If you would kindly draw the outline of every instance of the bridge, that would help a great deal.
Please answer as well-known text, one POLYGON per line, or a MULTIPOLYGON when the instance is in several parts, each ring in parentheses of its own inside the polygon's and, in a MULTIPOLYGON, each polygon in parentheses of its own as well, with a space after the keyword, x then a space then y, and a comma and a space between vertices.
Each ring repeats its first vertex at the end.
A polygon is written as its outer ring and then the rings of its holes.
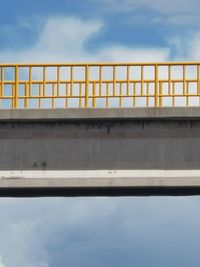
POLYGON ((200 66, 199 62, 173 62, 169 63, 120 63, 40 64, 0 64, 0 195, 1 196, 98 196, 158 195, 191 195, 200 193, 200 66))

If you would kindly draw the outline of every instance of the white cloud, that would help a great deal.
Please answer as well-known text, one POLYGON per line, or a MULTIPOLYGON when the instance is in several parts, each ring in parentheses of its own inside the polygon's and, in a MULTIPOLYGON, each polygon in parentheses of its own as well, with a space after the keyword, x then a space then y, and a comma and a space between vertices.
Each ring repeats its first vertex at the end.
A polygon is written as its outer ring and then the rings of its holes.
POLYGON ((12 49, 8 50, 0 51, 0 56, 1 62, 64 62, 77 61, 81 62, 84 61, 88 62, 95 61, 136 61, 164 61, 169 59, 169 49, 156 47, 152 48, 144 47, 129 47, 125 46, 109 45, 105 48, 98 48, 94 51, 90 52, 86 47, 86 43, 90 40, 90 38, 99 33, 103 27, 103 23, 99 21, 85 21, 75 18, 56 17, 48 19, 42 28, 37 42, 33 46, 23 50, 16 50, 12 49))
POLYGON ((177 36, 179 35, 169 37, 168 36, 167 41, 173 52, 175 54, 174 59, 178 61, 195 61, 199 62, 200 58, 200 45, 199 47, 200 39, 200 29, 199 29, 194 32, 185 33, 185 35, 183 36, 177 36))
POLYGON ((66 18, 57 18, 49 19, 44 26, 37 44, 34 50, 40 54, 41 54, 41 51, 46 53, 47 58, 57 56, 60 58, 62 57, 62 61, 68 61, 68 59, 72 59, 77 60, 81 57, 81 59, 84 55, 84 45, 92 35, 97 34, 100 30, 102 26, 102 23, 94 21, 83 21, 78 19, 70 18, 66 18))
MULTIPOLYGON (((61 17, 55 18, 49 18, 44 24, 41 24, 41 30, 39 34, 38 41, 33 46, 26 49, 20 50, 11 49, 9 50, 1 51, 0 54, 1 61, 8 62, 30 62, 32 61, 37 62, 41 62, 58 61, 69 61, 73 59, 74 61, 81 60, 84 54, 84 46, 89 37, 96 33, 100 30, 101 26, 101 22, 91 21, 82 21, 78 19, 61 17)), ((84 56, 87 57, 87 55, 84 56)))
POLYGON ((169 16, 165 18, 164 17, 162 23, 169 24, 167 23, 176 25, 187 26, 193 24, 198 23, 198 19, 199 19, 198 15, 190 14, 178 14, 170 16, 169 16))
POLYGON ((184 46, 184 42, 187 48, 187 56, 190 60, 194 60, 199 61, 200 59, 200 45, 199 47, 200 39, 200 29, 199 31, 192 34, 190 34, 186 35, 182 43, 182 46, 184 46))
POLYGON ((164 14, 175 14, 188 13, 197 14, 197 10, 199 10, 199 1, 197 0, 178 0, 174 1, 170 0, 169 1, 163 0, 100 0, 102 1, 94 0, 89 0, 92 2, 103 7, 104 7, 105 10, 112 12, 117 12, 115 11, 122 12, 127 12, 131 13, 134 10, 141 7, 142 8, 146 7, 147 8, 160 12, 164 14))
POLYGON ((169 60, 169 52, 170 52, 168 48, 163 48, 157 47, 151 48, 142 47, 144 48, 138 47, 134 48, 119 46, 115 46, 114 44, 114 46, 103 49, 105 50, 100 50, 97 55, 100 59, 106 62, 107 61, 114 61, 123 62, 125 61, 130 62, 161 62, 169 60))
MULTIPOLYGON (((14 202, 12 206, 4 204, 4 208, 0 208, 1 215, 0 226, 1 231, 0 246, 0 250, 3 257, 3 267, 19 267, 23 266, 30 267, 79 266, 102 266, 102 262, 107 266, 122 266, 124 262, 131 266, 136 265, 141 261, 141 253, 143 253, 144 263, 140 266, 151 266, 160 265, 157 256, 164 257, 170 257, 176 251, 177 258, 176 263, 170 266, 179 266, 180 259, 186 260, 190 254, 197 260, 199 254, 198 245, 194 246, 199 239, 199 215, 198 211, 199 203, 199 198, 163 198, 162 199, 154 198, 72 198, 64 199, 60 198, 50 199, 19 199, 14 202), (188 243, 186 256, 182 251, 184 242, 188 243), (125 247, 128 256, 125 261, 123 256, 125 247), (151 255, 151 260, 149 263, 148 258, 149 252, 151 255)), ((163 266, 169 266, 167 262, 163 262, 163 266)))
POLYGON ((170 0, 169 1, 163 0, 100 0, 102 1, 94 0, 90 0, 91 3, 95 4, 96 8, 100 9, 102 13, 110 14, 115 13, 119 16, 122 16, 122 13, 124 13, 126 17, 123 17, 122 23, 132 25, 149 24, 158 22, 164 25, 172 26, 187 27, 196 27, 196 25, 199 25, 199 15, 200 9, 199 0, 178 0, 174 1, 170 0))
POLYGON ((1 254, 0 256, 0 267, 6 267, 3 262, 2 259, 1 254))

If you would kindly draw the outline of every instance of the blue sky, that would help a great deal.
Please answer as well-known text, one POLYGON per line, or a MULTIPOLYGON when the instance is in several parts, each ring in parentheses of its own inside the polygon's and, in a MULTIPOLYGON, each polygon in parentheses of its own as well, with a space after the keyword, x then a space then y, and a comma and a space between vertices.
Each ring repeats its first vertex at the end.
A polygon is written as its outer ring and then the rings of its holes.
MULTIPOLYGON (((94 0, 88 0, 84 1, 78 0, 72 1, 66 0, 62 0, 58 2, 54 0, 36 0, 33 2, 21 0, 7 0, 4 4, 0 20, 1 27, 6 27, 15 28, 14 32, 16 44, 20 47, 25 47, 30 45, 37 38, 37 34, 35 27, 38 21, 44 21, 51 17, 71 16, 85 20, 100 20, 105 22, 105 32, 97 38, 100 44, 109 43, 113 43, 124 44, 134 46, 139 45, 143 46, 145 45, 150 46, 155 45, 166 46, 167 38, 177 36, 181 37, 187 34, 198 30, 198 11, 199 13, 198 1, 193 0, 175 1, 161 1, 151 0, 147 1, 129 0, 104 0, 100 1, 94 0), (31 29, 25 26, 32 22, 31 29), (30 43, 27 43, 27 37, 28 39, 30 43)), ((1 44, 4 48, 8 45, 12 47, 13 43, 6 44, 5 40, 1 40, 1 44)), ((13 36, 7 36, 7 38, 12 40, 13 36)), ((97 41, 92 43, 96 48, 97 41)))
MULTIPOLYGON (((0 267, 58 267, 70 266, 77 267, 81 266, 94 267, 105 266, 169 267, 195 267, 200 265, 200 258, 199 250, 200 242, 200 234, 199 230, 200 216, 199 211, 200 197, 141 197, 139 198, 76 198, 12 199, 0 199, 0 267)), ((36 0, 32 1, 18 0, 7 0, 2 3, 0 21, 0 62, 25 62, 98 61, 147 61, 200 60, 200 28, 199 20, 200 4, 199 0, 95 0, 36 0)))
POLYGON ((23 0, 9 0, 3 3, 2 13, 0 19, 0 41, 1 61, 25 61, 38 60, 42 61, 47 58, 42 54, 46 54, 49 61, 58 59, 63 61, 74 60, 117 60, 122 58, 126 61, 133 61, 141 59, 140 61, 151 60, 155 61, 172 60, 198 60, 200 52, 198 47, 199 33, 199 29, 198 14, 200 10, 199 0, 178 0, 174 1, 142 0, 104 0, 100 1, 96 0, 77 0, 73 1, 65 0, 36 0, 31 2, 23 0), (115 48, 115 56, 111 51, 115 48), (71 18, 71 24, 66 23, 71 18), (58 40, 62 41, 58 46, 58 40), (116 55, 121 53, 121 57, 116 55), (54 34, 57 38, 53 38, 54 34))

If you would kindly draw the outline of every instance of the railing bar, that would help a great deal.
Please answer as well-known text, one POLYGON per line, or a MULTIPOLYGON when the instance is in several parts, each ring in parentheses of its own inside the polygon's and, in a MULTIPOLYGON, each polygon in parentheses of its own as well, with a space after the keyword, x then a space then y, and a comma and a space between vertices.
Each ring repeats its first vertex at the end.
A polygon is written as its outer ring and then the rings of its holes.
POLYGON ((32 90, 32 67, 29 67, 29 89, 28 93, 29 97, 33 94, 31 94, 32 90))
POLYGON ((158 95, 157 97, 158 93, 158 66, 156 63, 155 68, 155 89, 154 87, 155 91, 155 98, 154 103, 155 101, 155 107, 158 107, 159 106, 158 99, 158 95))
POLYGON ((198 64, 197 67, 197 92, 200 96, 200 68, 199 70, 200 66, 198 64))
POLYGON ((55 98, 55 84, 53 84, 52 87, 52 96, 53 94, 52 103, 52 108, 56 107, 55 106, 55 100, 54 102, 55 98))
POLYGON ((183 94, 185 94, 185 86, 186 72, 185 65, 183 65, 183 94))
POLYGON ((78 89, 79 95, 78 99, 79 101, 79 108, 81 108, 81 84, 80 84, 78 89))
POLYGON ((120 83, 120 98, 119 98, 120 100, 119 105, 121 109, 122 106, 122 95, 121 97, 122 93, 122 83, 120 83))
POLYGON ((127 66, 127 95, 129 95, 130 85, 130 80, 129 82, 130 74, 130 66, 127 66))
POLYGON ((38 97, 39 103, 39 110, 41 108, 41 104, 42 94, 43 87, 42 89, 42 84, 39 84, 39 99, 38 97))
POLYGON ((2 104, 2 98, 4 90, 4 69, 5 68, 1 67, 1 81, 0 92, 1 104, 1 108, 2 106, 3 102, 2 104))
POLYGON ((134 94, 133 99, 133 107, 137 106, 136 105, 136 83, 133 83, 133 90, 134 94))
POLYGON ((141 95, 143 95, 143 91, 144 77, 144 66, 141 66, 141 95))
MULTIPOLYGON (((69 84, 66 84, 66 99, 65 104, 67 110, 68 107, 68 88, 69 84)), ((82 84, 81 83, 81 85, 82 85, 82 84)))
POLYGON ((16 64, 15 69, 15 85, 14 100, 14 108, 18 108, 18 89, 19 83, 18 85, 19 77, 19 68, 16 64))
POLYGON ((116 91, 116 66, 113 66, 113 95, 115 95, 116 91))
POLYGON ((99 94, 101 97, 102 91, 102 66, 99 66, 99 94))
POLYGON ((197 66, 197 93, 199 96, 199 106, 200 104, 200 76, 199 78, 200 74, 200 69, 199 71, 200 66, 198 64, 197 66))
MULTIPOLYGON (((57 80, 46 80, 46 85, 49 84, 57 84, 57 80)), ((80 80, 78 81, 73 81, 74 84, 85 84, 85 80, 80 80)), ((198 82, 198 79, 185 79, 185 82, 198 82)), ((173 82, 179 83, 183 82, 183 79, 174 79, 170 81, 173 82)), ((35 81, 33 79, 32 84, 44 84, 42 83, 44 82, 39 80, 35 81)), ((127 83, 127 82, 126 78, 125 80, 118 80, 117 79, 116 84, 123 83, 127 83)), ((4 84, 15 84, 15 81, 11 81, 8 80, 4 81, 4 84)), ((64 81, 60 80, 60 84, 71 84, 71 81, 64 81)), ((130 83, 139 83, 142 81, 140 80, 129 80, 130 83)), ((142 82, 147 83, 155 83, 155 80, 145 80, 142 82)), ((112 80, 106 80, 102 81, 102 84, 111 83, 112 83, 112 80)), ((18 84, 24 84, 28 81, 26 80, 20 80, 19 79, 18 84)), ((96 84, 99 84, 99 80, 93 80, 88 82, 91 84, 94 82, 96 82, 96 84)), ((170 82, 169 81, 168 79, 166 80, 160 80, 159 78, 159 82, 166 83, 170 82)), ((0 83, 1 85, 1 80, 0 83)))
POLYGON ((46 94, 46 67, 43 67, 43 96, 47 95, 46 94))
MULTIPOLYGON (((108 95, 109 89, 109 85, 107 82, 106 87, 106 108, 110 107, 109 106, 109 99, 108 95)), ((100 94, 100 96, 101 96, 101 95, 100 94)))
MULTIPOLYGON (((12 109, 16 108, 15 107, 15 84, 12 84, 12 99, 11 97, 12 101, 12 109)), ((5 98, 4 96, 4 99, 11 99, 9 98, 5 98)))
MULTIPOLYGON (((114 66, 112 65, 119 66, 153 66, 157 65, 162 66, 166 66, 171 65, 169 66, 186 65, 192 65, 194 66, 200 63, 198 61, 190 62, 185 62, 179 61, 181 62, 176 61, 178 62, 159 62, 161 63, 155 62, 122 62, 117 62, 113 63, 105 62, 100 63, 94 62, 89 63, 88 65, 93 67, 98 66, 96 67, 103 66, 114 66)), ((33 64, 28 64, 24 63, 20 64, 10 64, 4 63, 0 64, 0 66, 7 67, 14 67, 17 65, 20 67, 44 67, 42 66, 49 67, 58 67, 56 66, 63 67, 72 67, 70 66, 76 67, 76 66, 80 67, 84 67, 85 65, 85 63, 77 63, 75 64, 70 62, 68 63, 58 63, 40 64, 37 63, 33 64)))
POLYGON ((190 83, 186 82, 186 96, 187 94, 186 99, 186 105, 188 108, 189 104, 189 96, 188 98, 189 90, 189 84, 190 83))
POLYGON ((60 68, 58 65, 57 70, 57 95, 60 95, 60 68))
POLYGON ((29 91, 28 83, 25 83, 25 94, 26 98, 24 102, 25 108, 28 108, 28 96, 27 98, 28 94, 28 89, 29 91))
POLYGON ((88 108, 88 102, 89 88, 89 68, 87 64, 85 67, 85 108, 88 108))
MULTIPOLYGON (((122 97, 123 100, 123 98, 136 97, 140 98, 147 97, 152 97, 156 96, 154 94, 150 95, 144 94, 143 96, 135 94, 125 95, 121 94, 123 95, 117 94, 119 95, 109 95, 108 98, 117 98, 122 97)), ((47 98, 53 98, 57 99, 62 98, 72 98, 69 96, 54 96, 56 97, 50 96, 44 96, 38 97, 40 96, 31 96, 30 99, 37 99, 42 98, 40 99, 47 98)), ((180 94, 174 95, 162 94, 162 98, 163 97, 180 97, 187 96, 187 94, 184 95, 180 94)), ((100 96, 98 95, 92 96, 92 95, 88 97, 88 99, 97 98, 107 98, 107 95, 100 96)), ((3 96, 2 99, 14 99, 14 97, 10 96, 3 96)), ((189 97, 198 97, 198 95, 196 94, 190 94, 189 97)), ((25 96, 18 96, 18 99, 23 99, 28 98, 25 96)), ((79 99, 80 97, 78 96, 73 96, 73 98, 75 98, 79 99)), ((158 94, 158 97, 161 97, 161 95, 158 94)), ((85 98, 85 96, 83 96, 80 98, 85 98)))
POLYGON ((97 107, 96 106, 96 84, 97 83, 93 82, 93 108, 97 107))
POLYGON ((147 88, 146 86, 147 94, 146 100, 147 106, 148 108, 149 106, 149 96, 148 98, 149 92, 149 83, 146 84, 147 88))
POLYGON ((168 66, 168 93, 170 96, 171 92, 171 66, 168 66))
POLYGON ((159 82, 159 106, 162 107, 163 101, 162 88, 162 84, 163 83, 159 82))
POLYGON ((73 66, 71 66, 70 71, 70 85, 71 83, 70 88, 70 95, 72 98, 73 92, 73 66))

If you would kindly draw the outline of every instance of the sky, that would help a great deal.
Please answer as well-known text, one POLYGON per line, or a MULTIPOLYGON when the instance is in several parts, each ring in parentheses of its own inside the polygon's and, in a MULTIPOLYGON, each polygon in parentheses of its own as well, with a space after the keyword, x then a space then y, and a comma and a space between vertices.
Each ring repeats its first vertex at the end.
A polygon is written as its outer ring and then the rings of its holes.
MULTIPOLYGON (((200 197, 146 197, 100 198, 72 198, 0 199, 0 267, 63 267, 67 266, 108 267, 134 266, 141 267, 178 267, 195 267, 200 265, 200 258, 199 250, 200 242, 200 233, 199 229, 200 217, 199 209, 200 197)), ((183 61, 198 61, 200 57, 200 25, 199 20, 200 0, 72 0, 36 0, 32 1, 20 0, 8 0, 1 3, 0 29, 0 63, 34 62, 43 63, 47 62, 114 61, 183 61)))

